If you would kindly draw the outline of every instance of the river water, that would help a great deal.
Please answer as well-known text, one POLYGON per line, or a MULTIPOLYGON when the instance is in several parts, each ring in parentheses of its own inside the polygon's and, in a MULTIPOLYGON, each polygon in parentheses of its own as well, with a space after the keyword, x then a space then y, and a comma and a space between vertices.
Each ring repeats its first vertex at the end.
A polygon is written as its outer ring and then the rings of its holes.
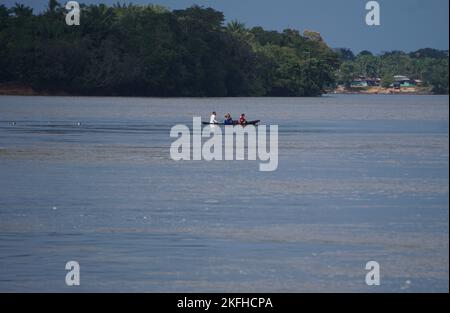
POLYGON ((208 292, 300 292, 304 291, 387 292, 449 291, 449 98, 437 96, 330 95, 317 98, 185 98, 167 99, 145 98, 35 97, 0 96, 0 291, 40 291, 75 292, 79 291, 208 292), (235 118, 244 111, 250 120, 259 119, 266 125, 279 125, 279 163, 276 172, 260 172, 256 161, 173 161, 169 154, 171 126, 178 124, 192 125, 192 116, 202 116, 205 121, 213 109, 221 115, 230 111, 235 118), (81 265, 81 286, 67 287, 65 264, 72 259, 81 265), (368 286, 365 282, 367 261, 376 261, 380 264, 381 286, 368 286))

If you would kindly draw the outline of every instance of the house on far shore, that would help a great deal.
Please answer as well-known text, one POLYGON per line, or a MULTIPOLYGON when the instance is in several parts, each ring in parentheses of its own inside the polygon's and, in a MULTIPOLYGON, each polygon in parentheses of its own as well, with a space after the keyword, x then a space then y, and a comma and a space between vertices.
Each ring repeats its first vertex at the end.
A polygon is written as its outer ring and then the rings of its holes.
POLYGON ((419 79, 415 79, 414 82, 416 85, 416 86, 420 86, 419 87, 423 85, 423 81, 419 79))
POLYGON ((351 88, 361 88, 378 86, 380 85, 381 79, 379 78, 372 78, 363 76, 359 76, 358 78, 353 79, 353 80, 350 85, 351 88))
MULTIPOLYGON (((416 87, 417 85, 416 81, 411 79, 406 76, 402 75, 395 75, 394 78, 394 82, 391 86, 397 89, 399 89, 403 87, 416 87)), ((420 82, 421 84, 421 81, 420 82)))
POLYGON ((335 89, 335 93, 348 93, 379 94, 406 93, 415 93, 420 91, 423 89, 419 88, 424 84, 421 80, 417 79, 410 79, 409 77, 402 75, 397 75, 389 77, 394 81, 388 86, 382 86, 382 82, 381 78, 375 77, 358 76, 352 79, 349 88, 341 82, 335 89))

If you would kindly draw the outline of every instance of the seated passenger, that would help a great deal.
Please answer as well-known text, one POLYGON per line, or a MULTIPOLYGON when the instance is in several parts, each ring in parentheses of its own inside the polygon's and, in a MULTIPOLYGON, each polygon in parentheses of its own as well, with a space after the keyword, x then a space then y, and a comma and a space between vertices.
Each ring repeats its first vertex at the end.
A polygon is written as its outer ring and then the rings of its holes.
POLYGON ((232 118, 230 113, 227 113, 225 116, 224 125, 234 125, 234 122, 232 118))
POLYGON ((247 124, 247 120, 246 119, 245 114, 241 114, 240 118, 239 119, 239 124, 241 125, 245 125, 247 124))

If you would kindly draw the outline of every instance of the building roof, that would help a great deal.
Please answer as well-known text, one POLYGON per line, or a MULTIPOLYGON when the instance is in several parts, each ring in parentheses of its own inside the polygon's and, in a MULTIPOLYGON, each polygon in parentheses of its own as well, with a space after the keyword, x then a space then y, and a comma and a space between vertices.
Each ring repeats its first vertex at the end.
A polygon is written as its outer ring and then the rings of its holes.
POLYGON ((410 80, 407 76, 401 75, 395 75, 394 78, 394 80, 399 81, 410 80))

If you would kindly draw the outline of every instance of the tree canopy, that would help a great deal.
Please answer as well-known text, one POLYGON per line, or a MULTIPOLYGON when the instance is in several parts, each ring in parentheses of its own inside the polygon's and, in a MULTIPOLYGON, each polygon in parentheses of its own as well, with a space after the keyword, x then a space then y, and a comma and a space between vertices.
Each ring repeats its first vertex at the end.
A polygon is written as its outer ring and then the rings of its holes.
POLYGON ((210 8, 194 6, 181 10, 172 10, 156 5, 117 4, 112 6, 103 5, 81 5, 81 25, 68 27, 65 22, 66 10, 55 0, 51 0, 44 12, 35 15, 31 8, 18 4, 10 8, 0 4, 0 83, 15 82, 29 85, 36 90, 53 91, 84 95, 159 96, 316 96, 335 86, 338 80, 348 84, 355 75, 387 77, 396 73, 422 79, 437 93, 448 93, 448 53, 431 49, 422 49, 409 54, 397 50, 377 57, 368 51, 364 51, 355 56, 350 49, 330 49, 317 31, 305 30, 303 34, 296 30, 271 31, 258 27, 249 28, 238 21, 232 21, 225 25, 223 13, 210 8))
POLYGON ((260 28, 249 29, 236 20, 225 25, 223 13, 210 8, 195 6, 182 10, 171 11, 160 6, 148 5, 117 4, 111 7, 103 4, 81 6, 81 26, 67 26, 64 20, 65 10, 56 0, 50 0, 47 11, 35 15, 30 8, 20 5, 10 8, 0 5, 0 82, 14 81, 28 84, 37 90, 60 91, 78 94, 140 96, 314 96, 324 93, 324 87, 334 84, 334 74, 338 66, 337 55, 312 33, 311 38, 307 38, 296 31, 288 29, 282 32, 267 31, 260 28))
POLYGON ((407 76, 411 79, 415 79, 422 80, 424 85, 430 87, 434 94, 448 94, 448 51, 444 51, 428 48, 409 53, 398 51, 385 52, 376 56, 365 51, 361 52, 355 58, 350 58, 351 54, 347 52, 338 51, 341 62, 338 74, 338 81, 344 85, 349 86, 352 80, 358 76, 362 76, 376 78, 381 78, 382 84, 385 88, 393 83, 394 75, 402 75, 407 76))

